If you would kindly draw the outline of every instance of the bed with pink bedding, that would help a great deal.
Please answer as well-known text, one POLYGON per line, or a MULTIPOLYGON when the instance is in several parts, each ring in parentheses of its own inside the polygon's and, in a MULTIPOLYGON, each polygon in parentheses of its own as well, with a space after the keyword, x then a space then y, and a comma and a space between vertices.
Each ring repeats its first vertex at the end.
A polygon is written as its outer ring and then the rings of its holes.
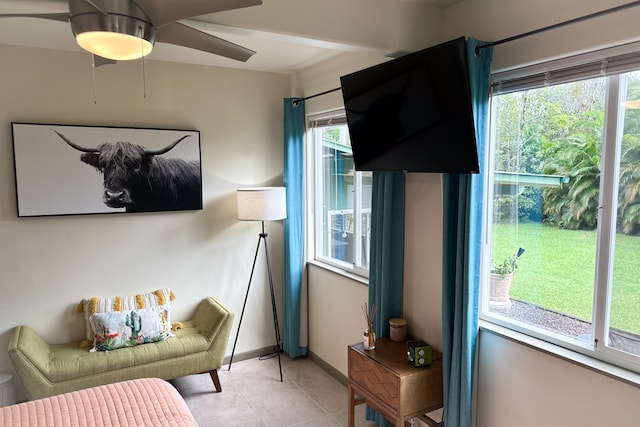
POLYGON ((0 427, 29 426, 62 426, 67 427, 86 426, 197 426, 196 422, 183 399, 175 388, 166 381, 155 378, 144 378, 90 388, 0 408, 0 427))

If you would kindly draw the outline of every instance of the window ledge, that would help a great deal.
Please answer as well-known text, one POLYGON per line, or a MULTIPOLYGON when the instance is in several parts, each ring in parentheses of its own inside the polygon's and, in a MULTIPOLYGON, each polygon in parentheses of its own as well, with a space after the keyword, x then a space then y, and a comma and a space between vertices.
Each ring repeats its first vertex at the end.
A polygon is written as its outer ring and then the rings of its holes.
POLYGON ((494 334, 564 360, 578 365, 634 386, 640 387, 640 374, 625 369, 594 358, 527 335, 493 323, 486 320, 480 319, 479 324, 480 330, 494 334))
POLYGON ((342 269, 320 261, 316 260, 308 260, 307 263, 326 270, 340 275, 360 283, 364 285, 368 286, 368 279, 364 277, 355 274, 342 269))

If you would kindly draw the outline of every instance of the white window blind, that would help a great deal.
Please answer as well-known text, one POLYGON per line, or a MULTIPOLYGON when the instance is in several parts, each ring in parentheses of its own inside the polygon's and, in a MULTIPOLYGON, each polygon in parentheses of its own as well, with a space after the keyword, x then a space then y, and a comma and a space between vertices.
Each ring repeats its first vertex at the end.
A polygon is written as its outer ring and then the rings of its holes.
POLYGON ((544 63, 492 74, 491 83, 492 94, 503 94, 523 90, 598 77, 618 74, 635 70, 640 68, 640 42, 625 45, 544 63))
POLYGON ((320 113, 308 116, 308 128, 317 128, 333 126, 346 125, 347 123, 346 115, 344 110, 340 109, 324 113, 320 113))

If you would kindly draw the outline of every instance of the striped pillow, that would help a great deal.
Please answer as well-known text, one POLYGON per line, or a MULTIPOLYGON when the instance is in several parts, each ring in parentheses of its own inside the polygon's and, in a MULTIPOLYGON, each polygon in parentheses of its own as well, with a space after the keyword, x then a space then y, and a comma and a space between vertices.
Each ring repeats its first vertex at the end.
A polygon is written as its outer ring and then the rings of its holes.
POLYGON ((91 315, 95 313, 99 313, 121 311, 127 311, 165 305, 174 300, 175 296, 173 292, 170 288, 164 288, 150 292, 122 297, 118 296, 107 298, 102 298, 94 297, 82 300, 77 307, 77 311, 84 314, 87 342, 83 341, 82 346, 90 347, 93 343, 95 332, 92 327, 90 320, 91 315))

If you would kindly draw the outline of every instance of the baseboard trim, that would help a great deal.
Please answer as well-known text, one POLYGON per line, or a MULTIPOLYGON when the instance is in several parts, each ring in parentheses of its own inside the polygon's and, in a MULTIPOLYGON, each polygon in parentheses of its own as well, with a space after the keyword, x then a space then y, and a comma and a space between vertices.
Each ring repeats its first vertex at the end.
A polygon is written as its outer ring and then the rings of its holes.
MULTIPOLYGON (((235 353, 233 357, 233 361, 236 362, 255 358, 266 355, 271 353, 275 354, 275 346, 266 347, 245 352, 241 353, 235 353)), ((226 355, 223 360, 223 365, 227 365, 231 359, 231 355, 226 355)))
POLYGON ((315 363, 346 387, 348 384, 348 380, 346 376, 323 359, 314 353, 309 351, 307 355, 308 358, 315 363))
MULTIPOLYGON (((348 386, 348 381, 347 377, 315 353, 309 351, 306 357, 318 365, 322 369, 346 387, 348 386)), ((237 362, 247 360, 273 353, 274 349, 273 346, 253 350, 246 352, 234 354, 233 362, 237 362)), ((231 355, 226 355, 223 360, 223 365, 228 365, 231 355)))

